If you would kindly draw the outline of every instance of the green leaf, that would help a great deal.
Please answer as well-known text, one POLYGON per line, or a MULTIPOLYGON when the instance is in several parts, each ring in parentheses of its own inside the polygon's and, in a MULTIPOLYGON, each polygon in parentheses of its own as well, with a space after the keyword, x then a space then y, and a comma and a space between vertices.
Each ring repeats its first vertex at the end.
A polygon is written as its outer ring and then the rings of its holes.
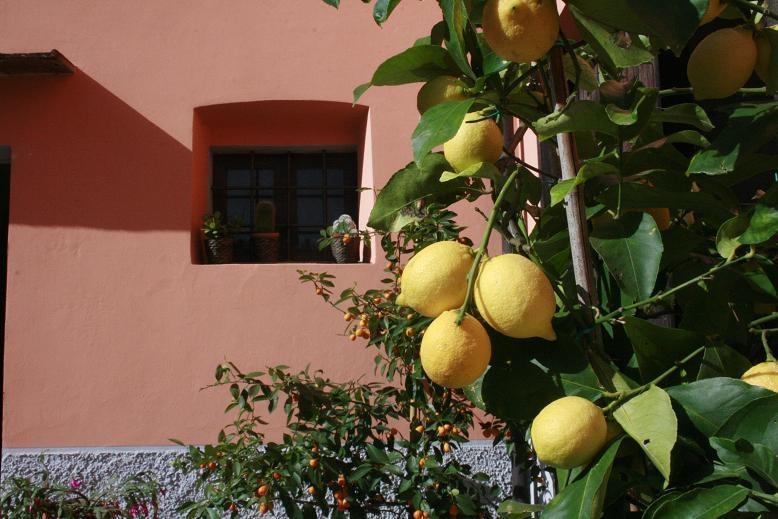
POLYGON ((697 377, 698 380, 710 378, 726 376, 727 377, 738 378, 751 367, 750 361, 736 350, 724 344, 717 344, 706 348, 703 357, 697 377))
POLYGON ((702 335, 682 329, 662 327, 632 316, 625 316, 625 331, 633 346, 642 378, 647 381, 653 379, 674 365, 675 362, 685 357, 693 351, 704 344, 705 339, 702 335))
MULTIPOLYGON (((692 159, 687 170, 687 174, 721 175, 735 171, 741 163, 746 163, 751 156, 758 153, 762 147, 774 139, 778 131, 778 102, 760 104, 739 104, 732 111, 724 128, 709 147, 697 153, 692 159)), ((774 162, 778 162, 778 157, 772 156, 767 166, 774 162)))
POLYGON ((603 106, 599 102, 574 100, 568 103, 561 111, 556 111, 537 120, 533 126, 540 140, 546 140, 560 133, 582 131, 594 131, 617 137, 619 136, 619 127, 611 121, 603 106))
POLYGON ((742 438, 738 440, 710 437, 710 444, 717 452, 720 459, 727 464, 741 465, 749 468, 774 487, 778 488, 778 455, 766 446, 758 443, 752 443, 742 438))
POLYGON ((571 6, 570 11, 576 23, 584 38, 596 53, 601 62, 612 76, 617 75, 617 69, 621 69, 634 66, 653 61, 653 55, 642 43, 639 38, 630 38, 626 36, 621 40, 613 29, 585 16, 576 7, 571 6))
POLYGON ((739 238, 740 242, 746 244, 757 244, 762 243, 772 238, 778 231, 778 200, 773 200, 778 194, 778 188, 774 185, 763 199, 763 201, 757 204, 751 217, 748 227, 739 238))
POLYGON ((666 108, 659 109, 654 111, 651 117, 651 122, 664 123, 683 124, 693 126, 703 131, 711 131, 714 127, 703 108, 696 104, 690 103, 682 103, 666 108))
POLYGON ((671 470, 671 452, 676 442, 678 425, 670 398, 665 391, 651 384, 647 391, 629 400, 614 411, 613 415, 617 422, 622 426, 626 433, 636 441, 665 479, 669 481, 671 470))
POLYGON ((749 406, 761 400, 767 399, 768 403, 772 403, 771 397, 778 399, 778 395, 764 388, 753 386, 742 381, 729 378, 722 377, 707 379, 666 389, 670 397, 681 405, 690 419, 697 429, 707 436, 715 436, 734 415, 742 411, 748 411, 749 406))
POLYGON ((648 30, 640 31, 640 33, 657 37, 674 51, 676 55, 680 54, 687 42, 696 31, 700 21, 708 6, 708 0, 652 0, 648 3, 644 0, 626 0, 630 7, 648 30))
POLYGON ((376 0, 373 11, 373 17, 377 24, 380 25, 388 19, 392 12, 397 6, 400 2, 400 0, 376 0))
POLYGON ((621 438, 610 444, 593 465, 589 471, 579 479, 565 487, 547 506, 543 514, 543 519, 598 519, 601 515, 607 484, 615 457, 623 439, 621 438))
POLYGON ((630 213, 608 223, 595 227, 590 238, 592 246, 604 262, 607 268, 625 294, 636 301, 648 298, 653 290, 656 280, 663 250, 661 235, 652 217, 645 213, 630 213))
POLYGON ((353 92, 353 105, 356 105, 358 101, 362 96, 370 87, 372 85, 371 81, 357 86, 353 92))
POLYGON ((724 258, 730 258, 742 244, 739 238, 748 227, 749 219, 748 214, 741 214, 726 221, 719 227, 716 238, 716 246, 717 252, 724 258))
POLYGON ((541 505, 535 505, 512 500, 506 500, 501 503, 497 511, 499 517, 506 519, 522 519, 531 517, 533 513, 542 512, 544 507, 541 505))
POLYGON ((417 164, 435 147, 444 143, 454 137, 459 129, 466 115, 475 101, 474 97, 463 100, 449 101, 433 106, 423 114, 420 121, 414 131, 412 137, 412 144, 414 155, 414 159, 417 164))
POLYGON ((423 45, 410 48, 386 60, 377 68, 372 77, 371 84, 377 86, 396 85, 419 82, 426 82, 438 76, 448 74, 458 75, 459 71, 448 52, 444 48, 434 45, 423 45))
POLYGON ((753 443, 760 443, 774 451, 778 452, 778 393, 767 390, 769 394, 755 400, 732 415, 718 431, 717 436, 734 439, 745 439, 753 443))
POLYGON ((612 210, 617 210, 620 201, 622 212, 626 209, 646 209, 658 207, 666 207, 672 209, 684 209, 698 211, 722 221, 727 219, 733 215, 724 208, 718 200, 706 192, 677 191, 631 182, 609 187, 601 194, 595 198, 612 210))
POLYGON ((469 167, 458 173, 447 171, 443 172, 440 178, 440 182, 447 182, 454 179, 466 177, 485 178, 493 180, 497 179, 500 175, 499 171, 494 164, 486 162, 482 162, 469 167))
POLYGON ((774 93, 778 92, 778 30, 772 30, 763 30, 759 32, 759 38, 766 38, 770 49, 770 61, 768 65, 768 78, 766 78, 767 93, 774 93))
POLYGON ((340 0, 323 0, 325 3, 336 8, 340 7, 339 6, 340 0))
POLYGON ((550 190, 551 202, 552 207, 563 200, 575 186, 582 184, 593 178, 604 175, 618 175, 619 171, 616 167, 606 162, 593 160, 586 163, 581 167, 574 179, 569 179, 561 181, 554 185, 550 190))
POLYGON ((396 220, 408 216, 406 213, 412 209, 412 205, 419 200, 424 199, 446 205, 452 203, 463 191, 465 184, 465 179, 458 179, 442 184, 438 181, 442 173, 452 168, 440 154, 431 154, 424 158, 420 167, 413 163, 408 164, 405 168, 395 173, 380 192, 377 197, 367 225, 377 230, 389 231, 396 220))
POLYGON ((469 23, 467 11, 464 0, 441 0, 440 4, 448 29, 448 33, 449 37, 446 41, 446 47, 454 60, 462 71, 471 78, 475 79, 476 75, 472 70, 467 58, 467 51, 465 43, 465 33, 469 23))
POLYGON ((695 488, 681 494, 675 494, 670 498, 662 501, 660 505, 647 511, 642 519, 716 519, 721 517, 733 510, 750 494, 746 488, 735 485, 721 485, 711 488, 695 488))
POLYGON ((509 367, 490 366, 484 375, 481 387, 481 395, 487 411, 504 420, 521 422, 530 421, 548 404, 552 401, 563 396, 561 389, 556 383, 553 376, 532 363, 513 364, 509 367), (516 380, 521 380, 522 384, 517 384, 516 380))

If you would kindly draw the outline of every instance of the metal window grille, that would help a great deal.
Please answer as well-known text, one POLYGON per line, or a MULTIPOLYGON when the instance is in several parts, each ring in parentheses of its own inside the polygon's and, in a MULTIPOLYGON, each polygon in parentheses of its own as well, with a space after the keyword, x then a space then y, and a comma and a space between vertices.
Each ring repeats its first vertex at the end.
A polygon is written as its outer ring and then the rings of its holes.
POLYGON ((250 243, 251 234, 258 231, 258 223, 255 219, 257 202, 270 200, 275 206, 275 231, 280 234, 280 262, 335 262, 329 249, 318 251, 319 232, 342 214, 349 214, 358 224, 358 183, 356 152, 336 152, 321 150, 314 152, 279 151, 275 152, 234 152, 213 154, 213 181, 212 186, 213 210, 221 212, 227 220, 239 219, 242 224, 234 237, 236 261, 253 262, 250 243))

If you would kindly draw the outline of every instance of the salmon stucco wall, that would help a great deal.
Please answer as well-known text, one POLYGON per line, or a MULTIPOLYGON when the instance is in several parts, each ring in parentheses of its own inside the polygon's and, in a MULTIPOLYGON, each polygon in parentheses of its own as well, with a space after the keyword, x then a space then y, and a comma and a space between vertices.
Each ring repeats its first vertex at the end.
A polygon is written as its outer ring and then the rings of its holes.
MULTIPOLYGON (((199 389, 211 382, 215 364, 228 359, 249 370, 282 363, 298 368, 309 365, 340 381, 372 373, 372 354, 341 337, 342 320, 297 279, 297 267, 336 273, 341 287, 374 285, 382 277, 383 261, 354 265, 237 264, 203 266, 196 261, 196 229, 208 201, 207 139, 219 135, 205 130, 206 148, 193 149, 197 109, 233 103, 351 102, 352 87, 367 80, 381 61, 425 34, 439 15, 436 2, 403 2, 383 29, 372 22, 369 4, 344 2, 339 12, 318 0, 274 1, 261 0, 129 2, 125 0, 0 1, 0 53, 60 50, 78 69, 71 77, 0 77, 0 145, 11 146, 11 202, 4 374, 3 443, 4 447, 163 445, 172 437, 194 443, 210 442, 227 419, 222 413, 226 392, 199 389)), ((380 186, 410 159, 410 135, 419 117, 415 110, 415 86, 370 89, 357 109, 363 122, 359 144, 363 185, 380 186)), ((331 144, 333 128, 322 122, 326 109, 293 115, 302 135, 314 142, 331 144)), ((474 225, 465 235, 477 239, 480 217, 461 206, 462 223, 474 225)), ((267 145, 272 132, 255 131, 237 145, 267 145)), ((360 218, 364 225, 372 194, 363 195, 360 218)), ((271 437, 281 431, 280 415, 268 427, 271 437)))

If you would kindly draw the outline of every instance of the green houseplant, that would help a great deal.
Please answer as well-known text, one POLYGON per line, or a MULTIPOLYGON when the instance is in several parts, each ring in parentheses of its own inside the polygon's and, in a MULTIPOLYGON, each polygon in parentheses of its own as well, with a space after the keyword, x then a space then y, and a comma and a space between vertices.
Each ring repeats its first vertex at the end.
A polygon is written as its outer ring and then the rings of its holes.
POLYGON ((255 204, 254 221, 254 231, 252 234, 253 249, 256 260, 264 263, 277 262, 279 258, 279 233, 275 231, 275 206, 273 202, 268 200, 260 200, 255 204))
POLYGON ((222 215, 219 211, 204 216, 202 231, 203 241, 207 263, 214 264, 218 264, 231 263, 234 258, 234 242, 232 235, 235 225, 234 223, 228 223, 224 222, 222 215))

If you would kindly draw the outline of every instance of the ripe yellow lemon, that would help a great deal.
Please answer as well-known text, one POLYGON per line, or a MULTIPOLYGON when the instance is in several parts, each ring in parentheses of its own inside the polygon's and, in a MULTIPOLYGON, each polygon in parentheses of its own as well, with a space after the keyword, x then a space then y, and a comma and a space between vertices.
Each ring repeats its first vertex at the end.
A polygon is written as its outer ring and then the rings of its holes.
POLYGON ((467 98, 465 91, 466 85, 456 77, 450 76, 439 76, 424 84, 419 91, 417 95, 417 109, 421 115, 433 106, 446 101, 463 100, 467 98))
POLYGON ((455 322, 458 311, 450 310, 442 313, 429 325, 422 339, 420 350, 420 360, 426 374, 434 383, 451 388, 461 388, 474 382, 487 368, 491 355, 491 344, 488 334, 479 321, 470 315, 467 315, 458 327, 455 322))
POLYGON ((752 385, 765 388, 778 393, 778 362, 772 361, 757 364, 744 373, 741 378, 744 381, 752 385))
POLYGON ((710 34, 699 43, 692 53, 687 65, 687 76, 693 88, 695 98, 699 100, 724 98, 734 94, 744 85, 751 75, 756 63, 757 49, 751 30, 741 27, 720 29, 710 34))
POLYGON ((549 340, 557 340, 551 322, 556 309, 555 297, 551 283, 540 268, 528 259, 517 254, 504 254, 486 260, 481 264, 475 285, 474 298, 479 312, 491 327, 504 335, 515 338, 540 337, 549 340))
POLYGON ((495 162, 500 156, 502 152, 503 141, 501 131, 493 119, 489 118, 484 119, 483 115, 478 112, 470 112, 465 118, 455 136, 444 144, 443 149, 445 158, 457 172, 462 171, 473 165, 483 162, 495 162))
POLYGON ((532 442, 539 459, 551 467, 570 469, 588 464, 605 445, 608 429, 604 415, 601 409, 588 400, 575 396, 567 396, 551 402, 535 417, 531 427, 532 442))
POLYGON ((473 261, 470 248, 455 241, 443 241, 429 245, 413 256, 404 269, 401 279, 401 293, 397 303, 410 307, 422 315, 429 317, 438 317, 443 311, 461 307, 464 302, 467 290, 467 275, 473 261))
POLYGON ((495 53, 503 59, 521 63, 534 61, 546 54, 556 41, 559 30, 559 17, 555 0, 488 0, 484 7, 482 22, 484 38, 495 53))
POLYGON ((719 0, 709 0, 708 7, 700 22, 699 26, 706 24, 710 22, 716 18, 726 9, 727 5, 719 0))
MULTIPOLYGON (((764 31, 760 31, 756 39, 757 51, 757 57, 754 70, 758 76, 765 84, 768 83, 769 79, 770 64, 772 56, 772 51, 769 39, 764 31)), ((778 25, 774 25, 764 30, 771 30, 778 31, 778 25)))

